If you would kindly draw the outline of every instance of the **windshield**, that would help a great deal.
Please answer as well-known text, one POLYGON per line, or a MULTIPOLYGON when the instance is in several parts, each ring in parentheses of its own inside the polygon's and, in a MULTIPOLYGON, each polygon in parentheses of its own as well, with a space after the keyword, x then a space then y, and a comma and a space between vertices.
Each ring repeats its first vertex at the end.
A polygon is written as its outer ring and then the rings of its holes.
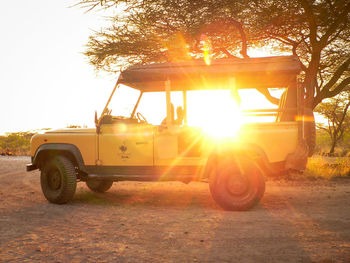
POLYGON ((117 116, 130 117, 135 106, 140 95, 140 91, 129 87, 124 85, 119 85, 114 94, 108 106, 108 110, 111 111, 112 116, 117 116))
MULTIPOLYGON (((146 119, 149 124, 159 125, 166 116, 166 101, 164 92, 146 92, 143 93, 140 101, 135 113, 140 112, 146 119)), ((114 116, 130 118, 139 98, 141 93, 139 90, 131 88, 125 85, 120 84, 116 90, 108 106, 108 113, 110 110, 110 114, 114 116)))

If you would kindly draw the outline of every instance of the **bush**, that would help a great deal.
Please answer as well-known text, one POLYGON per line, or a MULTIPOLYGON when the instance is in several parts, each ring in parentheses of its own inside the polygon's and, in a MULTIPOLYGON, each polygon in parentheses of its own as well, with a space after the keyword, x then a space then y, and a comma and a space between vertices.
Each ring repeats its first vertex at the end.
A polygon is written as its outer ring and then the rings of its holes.
POLYGON ((310 177, 322 178, 326 178, 331 179, 329 178, 339 177, 350 176, 350 159, 347 157, 332 157, 334 158, 326 157, 313 157, 309 158, 305 174, 310 177))
POLYGON ((34 133, 30 132, 19 132, 15 133, 8 133, 4 136, 0 136, 0 151, 1 155, 30 155, 30 140, 34 133))
MULTIPOLYGON (((319 155, 325 156, 329 156, 329 152, 331 147, 331 140, 328 133, 326 131, 318 129, 317 131, 316 138, 316 144, 315 153, 319 155)), ((341 141, 338 142, 337 146, 333 155, 331 156, 339 156, 339 157, 348 155, 350 147, 350 132, 345 132, 341 141)))

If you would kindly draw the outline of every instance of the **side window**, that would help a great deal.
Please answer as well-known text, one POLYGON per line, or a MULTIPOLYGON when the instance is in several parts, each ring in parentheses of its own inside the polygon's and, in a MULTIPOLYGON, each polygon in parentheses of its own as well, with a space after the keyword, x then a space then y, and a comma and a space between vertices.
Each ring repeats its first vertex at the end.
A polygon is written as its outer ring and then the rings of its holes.
MULTIPOLYGON (((166 106, 166 96, 165 92, 145 92, 143 94, 136 112, 140 112, 147 119, 148 123, 155 125, 160 125, 162 121, 166 118, 167 111, 166 106)), ((174 107, 174 119, 178 118, 176 111, 177 107, 183 107, 183 98, 182 92, 176 91, 171 93, 171 102, 174 107)))
MULTIPOLYGON (((277 109, 279 105, 276 105, 268 101, 263 94, 261 94, 258 90, 254 89, 239 89, 238 92, 241 98, 241 108, 242 110, 253 109, 277 109)), ((279 88, 277 89, 270 88, 269 91, 272 96, 279 99, 283 93, 286 89, 279 88)))
MULTIPOLYGON (((238 92, 240 96, 241 100, 241 111, 248 110, 253 110, 274 109, 278 110, 278 105, 274 104, 267 100, 265 96, 255 89, 239 89, 238 92)), ((247 115, 241 120, 244 122, 276 122, 276 116, 251 116, 247 115)), ((272 96, 279 99, 282 95, 286 88, 270 88, 269 91, 272 96)))

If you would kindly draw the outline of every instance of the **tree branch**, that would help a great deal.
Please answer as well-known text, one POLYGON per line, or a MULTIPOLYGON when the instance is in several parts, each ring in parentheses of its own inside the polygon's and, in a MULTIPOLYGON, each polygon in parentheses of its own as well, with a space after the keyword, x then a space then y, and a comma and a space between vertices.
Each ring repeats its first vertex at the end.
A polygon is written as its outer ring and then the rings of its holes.
POLYGON ((295 41, 288 38, 284 38, 280 36, 278 36, 272 33, 268 33, 272 39, 278 40, 279 41, 287 45, 291 45, 292 46, 296 44, 297 44, 299 43, 295 41))
POLYGON ((346 21, 347 19, 347 17, 350 11, 350 1, 344 8, 342 13, 337 16, 337 18, 332 25, 328 28, 326 32, 321 38, 319 42, 320 42, 321 47, 323 47, 328 43, 328 39, 334 32, 341 23, 346 21))
POLYGON ((330 0, 326 0, 326 1, 329 6, 329 8, 333 15, 335 13, 334 10, 334 6, 331 2, 330 0))
MULTIPOLYGON (((292 52, 295 56, 299 57, 296 51, 297 51, 298 46, 302 43, 300 42, 304 41, 306 43, 304 39, 303 39, 299 42, 297 42, 288 38, 279 37, 272 33, 267 33, 269 34, 271 39, 274 39, 281 42, 282 43, 287 45, 291 45, 292 47, 292 52)), ((304 72, 308 69, 307 68, 299 59, 299 62, 301 67, 304 72)))
POLYGON ((280 99, 273 97, 270 93, 268 89, 261 88, 257 88, 258 91, 265 96, 266 99, 273 104, 278 105, 279 105, 280 99))
POLYGON ((223 53, 229 58, 237 58, 237 57, 231 54, 226 48, 222 47, 216 50, 219 51, 223 53))
POLYGON ((229 20, 236 28, 239 32, 242 40, 242 51, 241 49, 240 54, 245 58, 249 58, 248 54, 247 53, 248 44, 247 43, 247 37, 244 31, 243 27, 241 23, 231 18, 229 20))
POLYGON ((345 90, 346 86, 350 84, 350 77, 348 77, 344 79, 340 82, 338 86, 332 90, 327 92, 328 93, 324 93, 323 90, 321 91, 319 95, 316 96, 313 103, 313 107, 316 107, 318 103, 320 103, 323 99, 328 98, 334 97, 336 95, 345 90))
MULTIPOLYGON (((335 133, 337 135, 341 129, 342 127, 343 122, 345 119, 348 109, 350 105, 350 100, 346 105, 342 113, 341 119, 340 120, 338 124, 338 126, 335 133)), ((338 137, 341 138, 342 134, 341 132, 341 135, 338 137)))
POLYGON ((332 77, 323 88, 321 93, 326 93, 323 95, 326 95, 332 86, 336 84, 336 83, 345 71, 349 68, 350 62, 350 57, 344 61, 342 65, 338 67, 336 71, 334 73, 332 77))
POLYGON ((338 94, 345 89, 346 86, 350 84, 350 77, 346 78, 336 87, 336 88, 329 92, 329 96, 327 97, 332 97, 338 94))
POLYGON ((347 27, 348 26, 346 22, 345 22, 342 28, 340 28, 336 34, 329 40, 327 41, 326 45, 333 42, 340 34, 340 33, 344 31, 347 27))
POLYGON ((319 75, 321 83, 320 82, 320 87, 322 87, 324 83, 324 80, 322 70, 319 70, 319 75))
POLYGON ((314 47, 317 42, 317 26, 315 17, 313 11, 312 13, 312 8, 307 0, 300 0, 300 2, 304 10, 308 21, 310 32, 310 40, 312 47, 313 45, 314 47))

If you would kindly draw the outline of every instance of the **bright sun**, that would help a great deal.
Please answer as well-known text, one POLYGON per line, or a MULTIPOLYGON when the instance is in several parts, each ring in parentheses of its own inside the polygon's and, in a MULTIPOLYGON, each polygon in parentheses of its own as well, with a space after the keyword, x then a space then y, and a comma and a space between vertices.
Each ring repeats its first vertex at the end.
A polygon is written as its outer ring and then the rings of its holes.
POLYGON ((235 135, 239 129, 242 122, 240 111, 238 104, 232 97, 229 90, 208 90, 206 91, 194 91, 192 95, 189 91, 188 114, 188 122, 190 126, 194 126, 201 127, 208 135, 218 137, 225 137, 235 135))
MULTIPOLYGON (((212 90, 198 91, 188 92, 188 124, 191 126, 201 127, 208 135, 218 137, 226 137, 235 136, 244 123, 275 122, 275 116, 249 116, 244 114, 244 110, 277 109, 277 105, 271 103, 259 92, 255 89, 239 89, 237 93, 239 98, 239 103, 236 96, 232 96, 230 90, 212 90)), ((276 89, 274 90, 270 90, 271 95, 277 98, 279 98, 285 89, 276 89)))

